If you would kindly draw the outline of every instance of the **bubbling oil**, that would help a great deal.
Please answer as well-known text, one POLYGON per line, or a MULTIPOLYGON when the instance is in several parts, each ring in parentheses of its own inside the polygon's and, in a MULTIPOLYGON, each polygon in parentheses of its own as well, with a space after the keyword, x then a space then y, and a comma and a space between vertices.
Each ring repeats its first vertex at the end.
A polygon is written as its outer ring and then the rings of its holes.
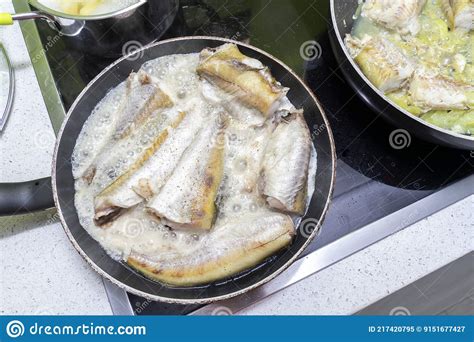
MULTIPOLYGON (((172 230, 148 212, 143 203, 118 218, 111 227, 104 229, 94 223, 94 199, 100 191, 130 167, 131 160, 149 146, 150 142, 158 133, 157 126, 147 127, 144 135, 121 143, 118 154, 107 153, 106 161, 101 164, 92 183, 88 184, 81 177, 84 173, 108 145, 113 134, 112 129, 117 118, 114 114, 119 108, 126 91, 125 82, 110 91, 96 107, 84 125, 76 144, 72 160, 76 191, 75 202, 81 224, 107 251, 116 260, 126 260, 132 251, 136 253, 164 260, 174 260, 177 267, 182 263, 193 264, 202 261, 204 250, 211 250, 214 256, 223 255, 237 243, 244 244, 249 237, 239 224, 223 224, 206 232, 172 230)), ((271 119, 263 123, 257 116, 258 112, 236 101, 229 108, 227 95, 207 82, 199 78, 195 71, 199 61, 199 54, 165 56, 145 63, 141 69, 146 72, 173 101, 174 106, 164 111, 163 120, 170 122, 182 112, 192 115, 193 123, 202 127, 209 126, 219 113, 228 113, 230 117, 223 140, 219 142, 225 150, 224 174, 216 202, 219 222, 231 222, 248 217, 252 218, 270 212, 264 200, 256 191, 263 155, 274 125, 271 119)), ((307 184, 308 204, 314 191, 317 159, 316 152, 313 147, 307 184)), ((292 105, 286 97, 280 107, 286 109, 292 105)), ((294 221, 296 225, 301 218, 295 216, 294 221)))

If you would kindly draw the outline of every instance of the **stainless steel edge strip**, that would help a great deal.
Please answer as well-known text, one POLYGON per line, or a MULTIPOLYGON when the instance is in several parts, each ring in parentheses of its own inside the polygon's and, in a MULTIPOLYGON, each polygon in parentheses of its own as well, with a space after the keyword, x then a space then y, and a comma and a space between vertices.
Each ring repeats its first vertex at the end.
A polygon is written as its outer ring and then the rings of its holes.
MULTIPOLYGON (((20 23, 21 29, 32 63, 38 82, 54 131, 57 134, 65 117, 65 110, 61 100, 60 95, 55 85, 51 70, 45 54, 41 40, 36 25, 34 21, 24 21, 20 23)), ((31 11, 27 0, 13 0, 13 3, 16 13, 28 12, 31 11)))
POLYGON ((126 291, 119 287, 115 285, 103 277, 102 279, 105 289, 112 311, 113 315, 134 315, 134 311, 127 295, 126 291))
POLYGON ((207 305, 191 313, 190 315, 211 315, 224 306, 234 314, 267 297, 292 285, 375 243, 440 210, 465 198, 473 193, 474 185, 474 174, 398 211, 337 240, 297 261, 284 272, 270 282, 241 296, 207 305))

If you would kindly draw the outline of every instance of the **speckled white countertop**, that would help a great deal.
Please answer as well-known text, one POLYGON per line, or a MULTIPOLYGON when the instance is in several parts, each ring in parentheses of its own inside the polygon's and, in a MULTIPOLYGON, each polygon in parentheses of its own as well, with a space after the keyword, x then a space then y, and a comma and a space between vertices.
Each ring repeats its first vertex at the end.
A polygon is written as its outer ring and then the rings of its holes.
POLYGON ((267 314, 290 315, 294 314, 309 315, 336 315, 351 314, 388 295, 471 251, 474 246, 474 195, 459 202, 349 257, 242 311, 238 314, 256 315, 267 314))
MULTIPOLYGON (((350 314, 469 252, 473 246, 473 195, 364 250, 244 310, 241 314, 350 314)), ((18 217, 0 218, 0 314, 112 314, 101 278, 87 265, 73 248, 52 210, 41 213, 18 217)), ((4 132, 0 136, 0 182, 11 182, 49 176, 54 142, 54 135, 25 46, 19 27, 16 23, 10 27, 0 27, 0 39, 11 56, 16 75, 16 95, 12 113, 4 132)), ((1 2, 0 12, 13 12, 12 4, 1 2)))

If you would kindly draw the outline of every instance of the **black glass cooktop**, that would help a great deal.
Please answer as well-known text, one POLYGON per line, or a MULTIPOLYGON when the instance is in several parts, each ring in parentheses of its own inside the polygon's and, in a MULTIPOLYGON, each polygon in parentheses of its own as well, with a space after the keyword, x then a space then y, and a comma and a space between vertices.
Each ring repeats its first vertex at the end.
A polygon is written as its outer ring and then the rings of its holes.
MULTIPOLYGON (((285 62, 304 78, 321 102, 332 126, 336 144, 338 160, 337 179, 333 202, 319 236, 305 252, 307 254, 351 232, 407 206, 452 183, 473 173, 474 167, 474 155, 469 152, 449 149, 421 141, 408 134, 394 139, 394 135, 401 133, 373 113, 347 84, 339 71, 328 40, 328 1, 318 0, 243 0, 233 1, 211 0, 182 0, 175 21, 161 39, 189 35, 207 35, 225 37, 244 41, 263 49, 285 62)), ((44 49, 63 103, 67 109, 87 83, 113 60, 90 55, 85 51, 77 51, 68 48, 63 36, 53 46, 44 49)), ((181 314, 191 312, 195 307, 153 303, 129 294, 130 301, 137 314, 181 314)), ((45 48, 56 34, 44 23, 37 24, 45 48)), ((313 127, 313 133, 317 134, 318 127, 313 127)))

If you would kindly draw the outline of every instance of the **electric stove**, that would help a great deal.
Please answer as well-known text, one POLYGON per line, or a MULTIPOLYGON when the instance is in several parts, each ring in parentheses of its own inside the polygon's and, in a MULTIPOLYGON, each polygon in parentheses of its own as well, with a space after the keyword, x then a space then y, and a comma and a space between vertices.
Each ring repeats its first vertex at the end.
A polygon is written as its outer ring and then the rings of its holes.
MULTIPOLYGON (((330 122, 336 143, 338 160, 336 185, 332 203, 319 235, 290 269, 269 283, 260 288, 226 302, 225 306, 234 313, 243 308, 310 275, 387 236, 471 194, 474 188, 474 152, 454 150, 418 140, 414 135, 391 126, 369 109, 344 79, 332 53, 328 36, 329 13, 328 1, 302 0, 283 1, 275 0, 256 1, 194 0, 182 0, 175 21, 161 39, 190 35, 205 35, 225 37, 247 42, 270 53, 287 64, 303 77, 320 101, 330 122), (299 270, 297 277, 288 277, 292 267, 299 270)), ((67 38, 59 35, 44 22, 22 23, 22 28, 54 129, 57 131, 66 112, 82 89, 104 68, 114 61, 91 55, 86 51, 68 49, 67 38)), ((216 305, 200 307, 157 303, 126 293, 105 281, 108 293, 114 312, 118 314, 158 315, 183 314, 212 314, 216 305)), ((26 0, 14 0, 16 11, 27 11, 28 7, 26 0)), ((317 134, 321 127, 311 127, 312 134, 317 134)))

